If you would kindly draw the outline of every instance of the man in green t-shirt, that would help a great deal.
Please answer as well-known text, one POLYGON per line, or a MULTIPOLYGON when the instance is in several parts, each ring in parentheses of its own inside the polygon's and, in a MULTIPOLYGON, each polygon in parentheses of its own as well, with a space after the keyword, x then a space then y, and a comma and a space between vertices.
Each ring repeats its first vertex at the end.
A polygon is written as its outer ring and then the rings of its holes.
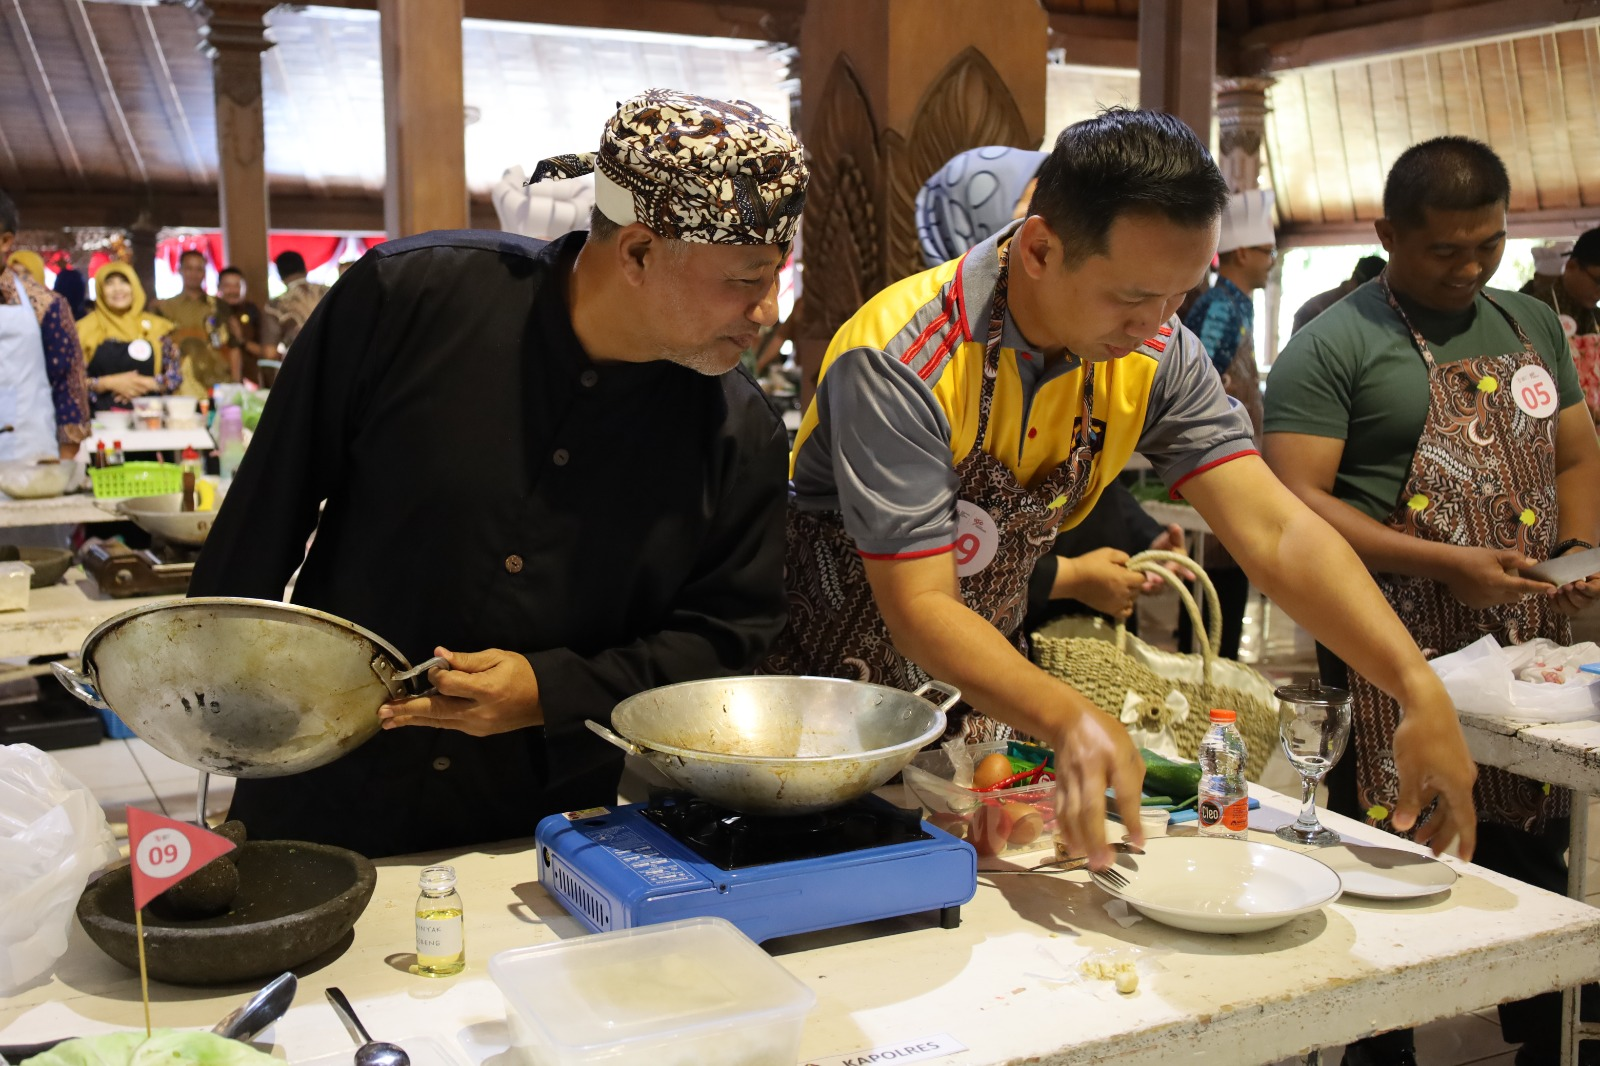
MULTIPOLYGON (((1490 633, 1507 645, 1542 637, 1568 643, 1567 616, 1600 596, 1600 579, 1557 588, 1519 573, 1547 558, 1593 545, 1600 537, 1600 452, 1559 322, 1550 308, 1529 296, 1485 287, 1503 257, 1510 189, 1505 167, 1486 144, 1447 136, 1414 146, 1399 157, 1385 182, 1384 216, 1374 227, 1390 258, 1386 271, 1313 320, 1290 340, 1269 375, 1265 406, 1265 459, 1282 481, 1350 541, 1421 648, 1450 653, 1490 633)), ((1555 891, 1564 891, 1568 793, 1502 771, 1481 767, 1474 797, 1480 818, 1475 862, 1555 891)), ((1349 684, 1354 698, 1354 759, 1345 758, 1329 779, 1330 807, 1388 827, 1396 790, 1392 746, 1400 711, 1387 697, 1322 650, 1324 680, 1349 684)), ((1545 1062, 1559 1043, 1559 996, 1501 1006, 1504 1038, 1525 1044, 1517 1062, 1545 1062)), ((1354 1046, 1347 1063, 1413 1063, 1409 1032, 1354 1046)))

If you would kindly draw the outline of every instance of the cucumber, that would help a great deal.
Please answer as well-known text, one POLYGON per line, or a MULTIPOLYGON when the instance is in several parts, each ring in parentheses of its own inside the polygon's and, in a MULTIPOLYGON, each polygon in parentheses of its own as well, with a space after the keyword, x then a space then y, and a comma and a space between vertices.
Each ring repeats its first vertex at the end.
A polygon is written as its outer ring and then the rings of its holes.
POLYGON ((1148 793, 1157 794, 1171 797, 1179 802, 1197 796, 1201 773, 1197 763, 1176 762, 1142 747, 1140 752, 1145 764, 1146 770, 1144 789, 1148 793))

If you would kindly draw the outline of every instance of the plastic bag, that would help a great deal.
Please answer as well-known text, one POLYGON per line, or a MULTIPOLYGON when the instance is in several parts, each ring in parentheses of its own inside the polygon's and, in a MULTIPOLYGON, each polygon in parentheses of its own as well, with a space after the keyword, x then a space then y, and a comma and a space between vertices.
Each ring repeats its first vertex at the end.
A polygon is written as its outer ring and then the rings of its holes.
POLYGON ((1504 649, 1493 636, 1486 636, 1464 648, 1429 661, 1458 709, 1519 722, 1560 723, 1600 717, 1600 686, 1595 675, 1575 672, 1565 683, 1535 682, 1519 679, 1518 674, 1533 670, 1544 677, 1546 669, 1566 675, 1567 659, 1580 664, 1595 661, 1593 644, 1564 649, 1545 640, 1504 649))
POLYGON ((42 750, 22 743, 0 747, 0 896, 7 904, 0 912, 0 995, 9 994, 49 971, 66 951, 68 933, 77 902, 91 875, 119 857, 118 845, 103 813, 91 792, 42 750))

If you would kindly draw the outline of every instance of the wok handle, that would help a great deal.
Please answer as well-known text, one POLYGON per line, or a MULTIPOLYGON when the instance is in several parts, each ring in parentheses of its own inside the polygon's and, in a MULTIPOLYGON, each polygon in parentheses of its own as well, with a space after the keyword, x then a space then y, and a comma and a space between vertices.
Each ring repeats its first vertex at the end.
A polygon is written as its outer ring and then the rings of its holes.
POLYGON ((585 720, 585 726, 591 731, 607 742, 630 754, 641 756, 647 756, 650 750, 640 746, 624 738, 605 726, 593 720, 585 720))
POLYGON ((79 700, 93 707, 104 710, 110 710, 109 706, 100 695, 94 683, 88 675, 74 670, 63 662, 58 661, 50 664, 52 671, 64 687, 79 700))
POLYGON ((418 697, 430 694, 434 689, 428 678, 429 672, 435 668, 451 670, 450 664, 441 657, 434 657, 411 669, 394 675, 392 679, 393 684, 401 689, 409 697, 418 697))
POLYGON ((959 689, 937 681, 931 680, 914 691, 913 695, 926 698, 930 692, 936 693, 944 697, 943 702, 939 703, 939 711, 948 712, 961 698, 961 693, 959 689))

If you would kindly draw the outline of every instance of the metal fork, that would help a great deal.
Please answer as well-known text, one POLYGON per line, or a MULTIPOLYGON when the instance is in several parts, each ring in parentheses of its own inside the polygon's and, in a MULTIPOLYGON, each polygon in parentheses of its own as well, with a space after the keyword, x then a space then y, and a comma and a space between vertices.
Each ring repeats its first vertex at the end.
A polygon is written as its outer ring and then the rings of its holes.
POLYGON ((1128 878, 1117 867, 1113 866, 1101 871, 1090 871, 1091 879, 1104 882, 1117 889, 1126 889, 1129 885, 1128 878))

